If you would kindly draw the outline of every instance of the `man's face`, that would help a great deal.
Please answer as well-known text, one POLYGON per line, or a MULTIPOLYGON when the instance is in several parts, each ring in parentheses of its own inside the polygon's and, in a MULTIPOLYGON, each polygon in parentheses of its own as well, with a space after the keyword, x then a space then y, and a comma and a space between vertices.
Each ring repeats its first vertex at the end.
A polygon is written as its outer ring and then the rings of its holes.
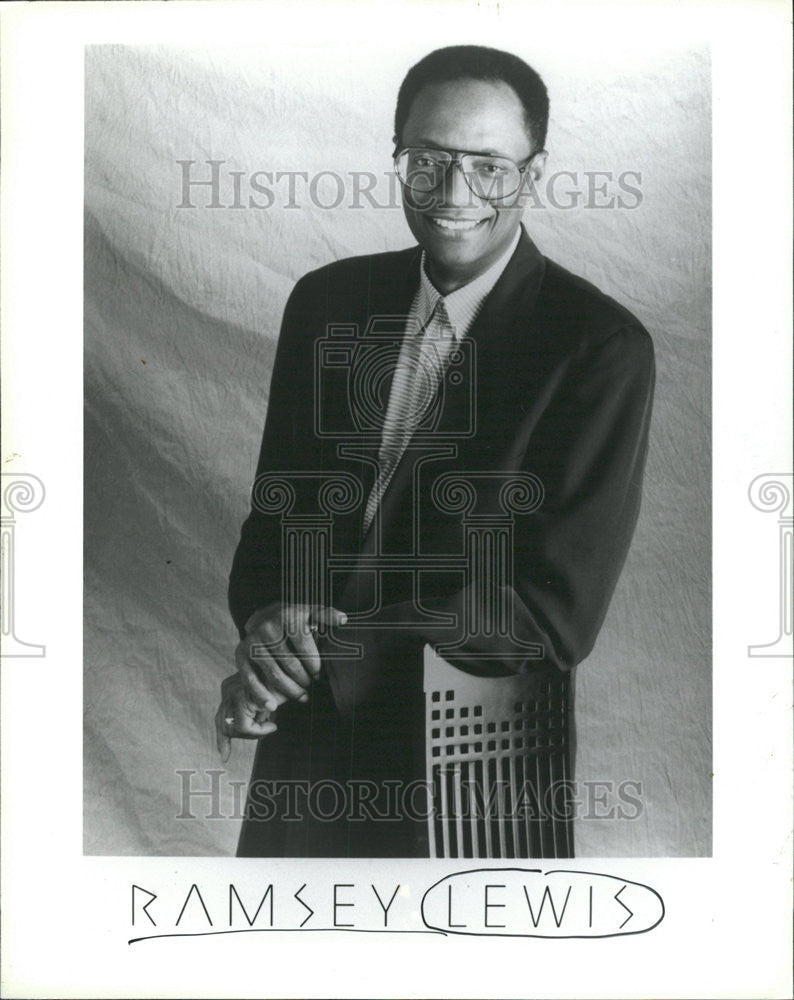
MULTIPOLYGON (((430 277, 444 295, 470 281, 486 270, 506 251, 519 225, 523 211, 519 192, 501 200, 490 202, 477 196, 469 188, 457 165, 452 164, 445 180, 431 196, 413 199, 409 191, 403 191, 403 207, 410 230, 427 253, 430 277)), ((458 81, 428 85, 419 92, 413 102, 399 143, 400 147, 423 147, 506 156, 522 165, 533 151, 520 99, 506 83, 471 80, 458 81)), ((529 168, 535 181, 541 176, 543 156, 537 156, 529 168)))

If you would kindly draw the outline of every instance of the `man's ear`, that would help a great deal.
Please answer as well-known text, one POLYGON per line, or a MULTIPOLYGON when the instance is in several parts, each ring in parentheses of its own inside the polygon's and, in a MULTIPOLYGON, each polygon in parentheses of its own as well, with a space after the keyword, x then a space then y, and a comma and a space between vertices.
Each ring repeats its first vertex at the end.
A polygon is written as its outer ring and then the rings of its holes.
POLYGON ((543 176, 548 156, 548 153, 545 149, 537 152, 533 158, 531 163, 528 168, 528 172, 533 182, 537 182, 541 180, 543 176))
POLYGON ((392 140, 394 145, 394 155, 400 151, 401 147, 398 141, 398 137, 395 135, 392 140))

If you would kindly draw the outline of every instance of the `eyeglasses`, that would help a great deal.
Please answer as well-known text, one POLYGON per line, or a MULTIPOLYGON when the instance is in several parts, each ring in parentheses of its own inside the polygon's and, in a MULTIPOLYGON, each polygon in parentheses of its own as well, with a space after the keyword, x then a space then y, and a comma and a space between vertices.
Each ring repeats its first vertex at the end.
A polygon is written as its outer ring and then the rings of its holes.
POLYGON ((452 163, 458 165, 471 192, 481 199, 488 201, 495 201, 508 197, 518 191, 522 182, 522 177, 537 151, 519 164, 505 156, 470 153, 450 150, 415 147, 406 147, 394 156, 395 170, 402 184, 414 195, 428 194, 436 190, 445 180, 452 163))

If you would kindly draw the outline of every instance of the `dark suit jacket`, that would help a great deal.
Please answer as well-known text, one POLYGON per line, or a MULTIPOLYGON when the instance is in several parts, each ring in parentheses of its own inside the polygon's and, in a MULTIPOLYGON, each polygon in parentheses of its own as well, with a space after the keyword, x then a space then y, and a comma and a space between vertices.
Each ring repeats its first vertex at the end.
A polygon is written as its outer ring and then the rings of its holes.
MULTIPOLYGON (((351 613, 377 607, 369 621, 402 622, 402 627, 356 630, 366 657, 359 665, 329 660, 326 673, 331 688, 320 685, 310 708, 290 704, 279 710, 279 733, 262 741, 253 776, 325 775, 329 734, 345 763, 344 776, 409 777, 422 773, 418 752, 395 749, 421 739, 421 671, 418 653, 424 643, 452 645, 459 651, 444 658, 472 673, 568 672, 591 652, 622 567, 638 515, 654 379, 653 347, 649 335, 627 310, 588 283, 545 259, 524 232, 516 251, 486 301, 469 334, 476 355, 460 386, 446 383, 433 428, 402 458, 379 509, 379 525, 362 541, 361 518, 375 470, 368 457, 377 455, 378 427, 359 439, 361 459, 340 456, 337 438, 325 436, 324 427, 348 427, 355 442, 350 381, 320 386, 315 374, 315 351, 332 326, 355 326, 359 339, 374 317, 406 317, 419 282, 419 249, 342 260, 304 276, 297 284, 285 308, 257 473, 344 472, 362 482, 362 502, 334 517, 334 551, 348 556, 332 581, 328 602, 351 613), (511 574, 503 596, 514 620, 510 637, 484 626, 460 637, 450 622, 461 622, 482 579, 450 562, 447 570, 422 574, 418 602, 408 573, 381 573, 379 594, 368 554, 460 555, 464 515, 503 516, 498 489, 509 475, 530 475, 542 485, 542 503, 527 515, 515 514, 511 574), (449 472, 463 473, 478 483, 475 507, 440 506, 432 484, 449 472), (316 751, 305 754, 306 727, 313 718, 316 751), (452 453, 437 456, 439 441, 453 444, 452 453), (357 734, 352 736, 349 720, 355 712, 357 734)), ((240 632, 252 611, 282 595, 281 519, 262 512, 256 503, 243 527, 230 580, 230 609, 240 632)), ((244 832, 241 853, 347 853, 322 844, 274 845, 244 832)), ((298 480, 294 509, 312 506, 312 476, 298 480)), ((370 388, 386 407, 390 370, 386 363, 370 388)), ((388 845, 371 853, 389 854, 388 845)))

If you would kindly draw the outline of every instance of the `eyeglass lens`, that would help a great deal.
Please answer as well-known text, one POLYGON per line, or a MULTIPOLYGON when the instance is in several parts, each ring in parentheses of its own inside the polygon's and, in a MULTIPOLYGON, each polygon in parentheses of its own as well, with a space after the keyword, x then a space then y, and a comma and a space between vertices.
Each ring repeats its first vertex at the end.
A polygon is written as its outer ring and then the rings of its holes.
POLYGON ((455 156, 446 151, 429 149, 412 148, 402 151, 396 161, 396 169, 401 182, 416 194, 433 191, 444 182, 453 160, 457 160, 468 186, 478 197, 488 200, 493 200, 511 195, 521 186, 521 170, 513 161, 505 157, 475 154, 459 154, 455 156))

